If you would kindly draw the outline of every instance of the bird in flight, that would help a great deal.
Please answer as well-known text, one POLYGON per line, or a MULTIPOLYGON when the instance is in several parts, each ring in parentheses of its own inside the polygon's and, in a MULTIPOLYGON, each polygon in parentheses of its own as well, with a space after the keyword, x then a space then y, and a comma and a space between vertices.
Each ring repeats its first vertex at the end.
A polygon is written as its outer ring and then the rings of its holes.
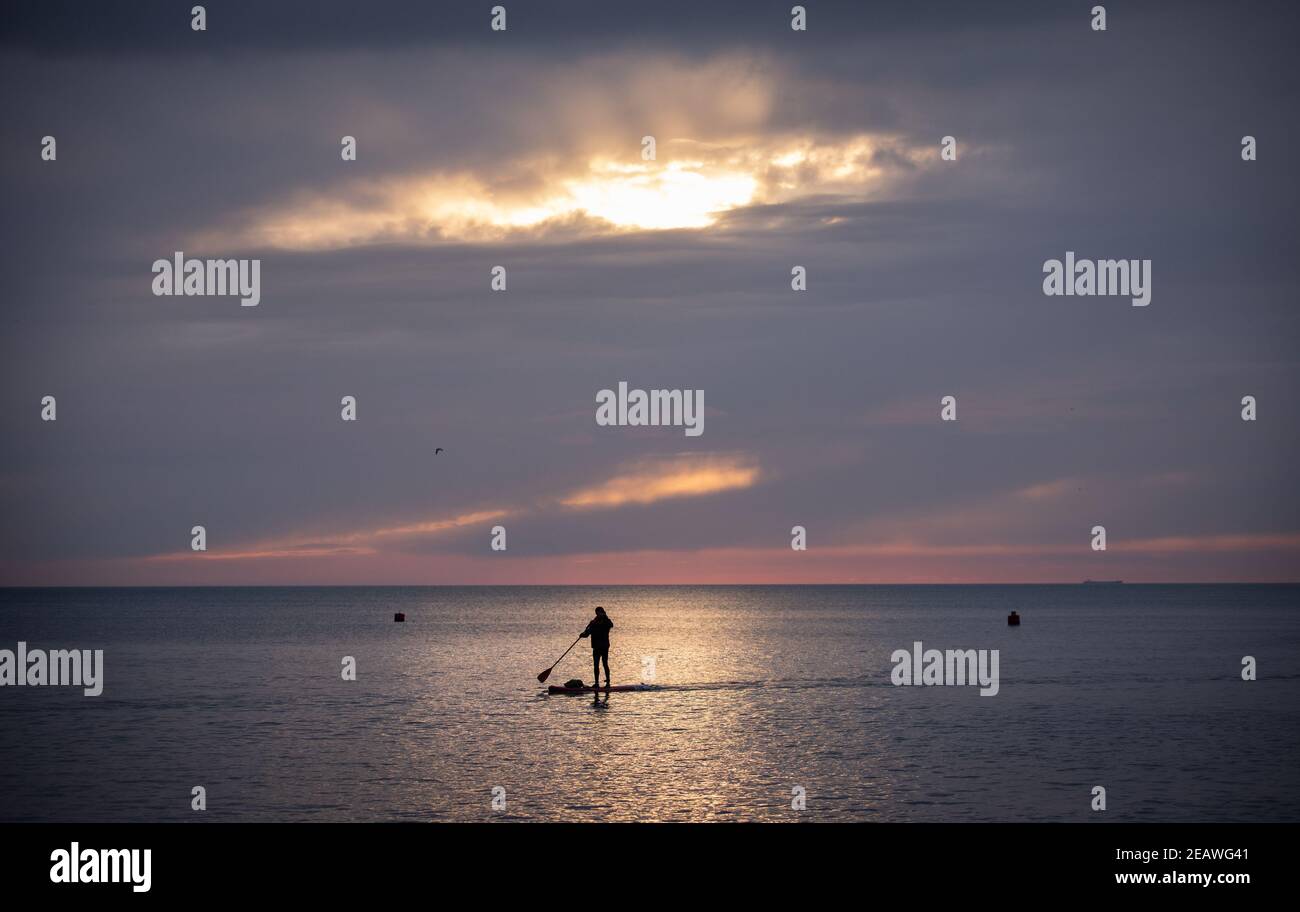
POLYGON ((439 448, 441 447, 435 449, 435 455, 439 454, 439 453, 443 452, 443 448, 439 448))

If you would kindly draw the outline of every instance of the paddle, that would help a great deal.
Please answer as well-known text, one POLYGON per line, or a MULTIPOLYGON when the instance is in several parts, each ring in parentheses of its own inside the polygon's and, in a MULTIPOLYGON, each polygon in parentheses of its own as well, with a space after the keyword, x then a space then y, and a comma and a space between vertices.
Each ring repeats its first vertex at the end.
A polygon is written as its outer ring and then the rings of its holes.
POLYGON ((551 667, 539 674, 537 678, 540 683, 543 683, 547 680, 553 669, 572 649, 582 637, 580 635, 551 667))

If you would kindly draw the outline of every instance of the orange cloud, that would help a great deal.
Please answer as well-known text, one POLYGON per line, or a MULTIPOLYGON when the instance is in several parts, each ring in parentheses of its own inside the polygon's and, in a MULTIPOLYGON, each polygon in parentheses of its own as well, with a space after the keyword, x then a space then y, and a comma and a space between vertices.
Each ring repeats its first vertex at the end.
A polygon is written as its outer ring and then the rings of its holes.
POLYGON ((560 504, 571 509, 606 509, 632 504, 648 504, 667 499, 703 496, 729 490, 749 488, 759 480, 760 472, 755 461, 749 457, 726 455, 681 456, 670 460, 656 460, 637 463, 624 472, 596 485, 577 490, 561 499, 560 504))
MULTIPOLYGON (((560 506, 572 509, 607 509, 627 505, 641 505, 667 499, 703 496, 723 491, 751 487, 761 475, 755 461, 745 456, 707 454, 641 461, 605 481, 578 490, 559 499, 560 506)), ((285 561, 374 556, 384 554, 384 542, 435 535, 465 527, 480 525, 531 512, 525 507, 480 509, 444 518, 402 523, 334 534, 297 535, 259 541, 229 550, 218 549, 205 552, 184 551, 140 558, 146 564, 210 561, 285 561)), ((556 500, 542 502, 554 507, 556 500)))
POLYGON ((1081 483, 1079 479, 1069 478, 1065 478, 1031 485, 1017 491, 1016 495, 1022 498, 1035 501, 1050 500, 1057 499, 1070 493, 1071 489, 1075 488, 1081 483))
POLYGON ((95 585, 292 585, 308 581, 320 585, 576 585, 1076 582, 1086 578, 1122 578, 1129 582, 1294 582, 1296 554, 1300 553, 1300 534, 1226 536, 1132 541, 1101 555, 1078 545, 998 544, 946 546, 896 540, 861 545, 817 546, 806 552, 793 552, 788 546, 612 551, 539 556, 446 554, 433 561, 427 555, 398 552, 329 554, 242 563, 197 555, 189 562, 79 561, 16 564, 0 560, 0 578, 26 585, 59 585, 73 579, 95 585), (1233 554, 1254 551, 1255 559, 1247 570, 1233 554))
MULTIPOLYGON (((573 509, 608 509, 629 504, 648 504, 675 498, 694 498, 752 486, 759 478, 758 465, 747 456, 705 454, 635 462, 622 472, 594 486, 582 488, 557 501, 561 506, 573 509)), ((383 543, 440 534, 467 526, 485 525, 510 516, 523 516, 531 511, 525 507, 481 509, 432 520, 396 524, 327 535, 313 534, 261 540, 229 551, 219 550, 199 552, 185 551, 142 557, 143 564, 175 564, 202 561, 291 561, 383 556, 383 543)), ((542 501, 554 507, 555 501, 542 501)))
POLYGON ((497 520, 508 515, 505 509, 492 509, 467 513, 448 518, 355 531, 332 536, 316 536, 312 538, 295 537, 264 541, 234 551, 183 552, 150 556, 142 560, 153 562, 169 562, 193 560, 255 560, 375 554, 379 550, 374 546, 382 540, 415 537, 435 534, 466 526, 497 520))
POLYGON ((1142 539, 1120 544, 1124 550, 1145 553, 1199 553, 1256 552, 1300 550, 1300 534, 1239 534, 1235 535, 1220 535, 1165 537, 1142 539))
POLYGON ((508 511, 501 509, 489 509, 459 515, 451 518, 398 525, 354 533, 342 537, 342 541, 371 541, 376 539, 413 537, 434 534, 453 529, 501 519, 508 515, 508 511))

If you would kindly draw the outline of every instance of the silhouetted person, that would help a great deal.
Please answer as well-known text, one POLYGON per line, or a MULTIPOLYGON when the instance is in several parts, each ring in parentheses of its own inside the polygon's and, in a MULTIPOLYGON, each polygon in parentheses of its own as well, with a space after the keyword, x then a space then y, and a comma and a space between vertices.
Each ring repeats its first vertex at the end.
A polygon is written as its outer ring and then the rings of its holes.
POLYGON ((605 669, 606 687, 611 687, 611 682, 608 659, 609 641, 609 631, 613 628, 613 623, 607 616, 603 608, 598 606, 595 610, 597 614, 589 623, 584 631, 580 635, 581 639, 590 637, 593 654, 593 666, 594 676, 593 687, 599 687, 600 668, 602 661, 605 669))

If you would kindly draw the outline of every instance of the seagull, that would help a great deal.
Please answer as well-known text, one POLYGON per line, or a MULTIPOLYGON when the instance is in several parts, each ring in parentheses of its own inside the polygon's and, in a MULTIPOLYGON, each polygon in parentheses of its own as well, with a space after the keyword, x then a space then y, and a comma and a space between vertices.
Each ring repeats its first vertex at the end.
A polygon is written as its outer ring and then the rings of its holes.
POLYGON ((439 453, 443 452, 443 448, 439 448, 441 447, 435 449, 435 455, 439 454, 439 453))

